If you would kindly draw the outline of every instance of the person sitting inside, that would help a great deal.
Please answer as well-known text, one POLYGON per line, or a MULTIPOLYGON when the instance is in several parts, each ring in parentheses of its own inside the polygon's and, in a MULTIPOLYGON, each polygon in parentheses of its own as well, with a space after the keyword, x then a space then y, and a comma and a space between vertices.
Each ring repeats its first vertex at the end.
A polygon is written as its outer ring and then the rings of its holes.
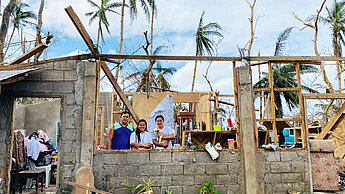
POLYGON ((155 120, 157 127, 156 131, 159 131, 156 136, 154 140, 153 138, 153 144, 156 145, 155 149, 165 149, 163 148, 172 149, 172 147, 173 149, 171 140, 175 139, 175 131, 169 127, 164 127, 164 118, 162 115, 158 115, 155 119, 155 120), (165 135, 160 135, 163 134, 165 135), (168 141, 165 141, 166 140, 168 141))
POLYGON ((115 123, 109 131, 107 142, 107 150, 113 149, 112 150, 130 149, 130 138, 132 131, 133 133, 133 128, 132 126, 128 124, 130 117, 130 113, 126 111, 125 111, 121 113, 120 117, 120 121, 119 123, 115 123))
POLYGON ((147 124, 146 120, 142 119, 138 121, 138 125, 135 131, 135 132, 132 133, 130 137, 130 144, 132 147, 132 149, 150 149, 152 146, 152 134, 148 132, 147 131, 147 124))

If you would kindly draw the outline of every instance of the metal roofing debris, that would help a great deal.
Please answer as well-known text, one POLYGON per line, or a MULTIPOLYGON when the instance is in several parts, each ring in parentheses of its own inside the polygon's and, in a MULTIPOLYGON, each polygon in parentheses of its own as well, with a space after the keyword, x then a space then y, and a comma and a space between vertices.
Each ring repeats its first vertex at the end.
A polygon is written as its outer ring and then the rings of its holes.
POLYGON ((33 71, 34 71, 40 68, 33 68, 31 69, 15 70, 8 70, 0 71, 0 82, 8 79, 12 77, 33 71))

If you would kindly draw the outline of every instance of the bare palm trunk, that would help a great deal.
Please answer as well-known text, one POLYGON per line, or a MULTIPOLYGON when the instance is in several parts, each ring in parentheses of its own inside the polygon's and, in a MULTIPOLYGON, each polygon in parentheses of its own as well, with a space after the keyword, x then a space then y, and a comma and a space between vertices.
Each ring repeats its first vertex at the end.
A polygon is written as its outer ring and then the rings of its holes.
POLYGON ((150 53, 152 56, 153 52, 153 38, 154 22, 154 14, 155 0, 153 0, 152 5, 151 21, 151 28, 150 43, 151 43, 150 48, 150 53))
POLYGON ((15 31, 15 27, 14 26, 9 40, 5 51, 3 55, 5 57, 10 46, 11 41, 13 37, 15 31))
MULTIPOLYGON (((197 60, 195 60, 195 63, 193 76, 192 83, 191 91, 192 93, 194 89, 195 79, 197 67, 197 60)), ((196 56, 198 56, 198 46, 196 49, 196 56)))
MULTIPOLYGON (((125 6, 125 0, 123 0, 122 4, 121 13, 121 27, 120 38, 120 42, 119 47, 118 54, 121 55, 123 42, 123 38, 124 24, 124 14, 125 8, 124 10, 125 6)), ((116 68, 115 79, 116 80, 117 80, 119 75, 120 62, 120 58, 118 61, 118 63, 116 68)))
POLYGON ((36 39, 35 46, 36 46, 41 43, 41 35, 42 19, 42 14, 45 2, 45 0, 41 0, 40 7, 38 12, 38 16, 37 21, 38 22, 36 28, 37 32, 36 33, 36 39))
POLYGON ((101 19, 99 19, 98 33, 97 38, 97 47, 96 48, 98 49, 99 42, 101 27, 101 19))
POLYGON ((4 10, 3 17, 2 16, 2 21, 0 29, 0 62, 1 64, 4 60, 4 55, 3 51, 5 42, 5 39, 7 34, 9 23, 10 18, 10 14, 12 13, 14 9, 16 4, 16 0, 10 0, 10 1, 4 10))

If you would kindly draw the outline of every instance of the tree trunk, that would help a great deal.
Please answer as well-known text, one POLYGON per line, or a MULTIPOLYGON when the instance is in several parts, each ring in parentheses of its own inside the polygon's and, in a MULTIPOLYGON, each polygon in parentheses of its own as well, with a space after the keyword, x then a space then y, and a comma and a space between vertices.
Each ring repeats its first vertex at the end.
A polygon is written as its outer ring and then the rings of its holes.
MULTIPOLYGON (((125 8, 124 10, 125 6, 125 0, 123 0, 122 4, 121 13, 121 27, 120 38, 120 42, 119 46, 118 55, 121 55, 123 42, 123 38, 124 24, 124 14, 125 8)), ((119 75, 120 62, 120 58, 118 61, 118 63, 116 68, 115 79, 116 80, 117 80, 119 75)))
POLYGON ((3 51, 5 42, 5 39, 7 34, 9 23, 10 18, 10 14, 12 13, 14 9, 16 4, 16 0, 10 0, 10 1, 4 10, 3 17, 2 16, 2 21, 0 29, 0 62, 1 64, 4 60, 4 55, 3 51))
POLYGON ((150 54, 153 55, 153 38, 154 22, 154 14, 155 0, 153 0, 152 2, 152 6, 151 21, 151 28, 150 43, 151 43, 150 48, 150 54))
MULTIPOLYGON (((195 79, 197 67, 197 60, 195 60, 195 63, 193 76, 192 83, 191 91, 192 93, 194 89, 195 79)), ((196 49, 196 56, 198 56, 198 46, 196 49)))
POLYGON ((40 7, 38 13, 37 24, 36 28, 37 32, 36 33, 36 37, 35 46, 36 46, 41 43, 41 35, 42 19, 42 14, 45 2, 45 0, 41 0, 40 7))
POLYGON ((99 17, 99 22, 98 31, 97 40, 97 44, 96 48, 98 49, 99 42, 101 27, 101 20, 99 17))

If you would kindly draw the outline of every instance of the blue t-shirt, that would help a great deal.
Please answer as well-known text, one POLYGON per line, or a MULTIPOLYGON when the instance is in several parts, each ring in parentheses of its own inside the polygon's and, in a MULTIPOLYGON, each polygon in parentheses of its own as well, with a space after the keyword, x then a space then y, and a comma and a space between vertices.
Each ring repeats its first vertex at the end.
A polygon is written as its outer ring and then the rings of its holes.
POLYGON ((130 147, 130 136, 133 131, 133 127, 131 125, 127 124, 127 126, 123 127, 120 123, 116 123, 115 125, 114 123, 114 132, 111 147, 112 150, 114 150, 129 149, 130 147))
MULTIPOLYGON (((175 134, 175 131, 169 127, 163 127, 165 128, 161 129, 162 130, 160 131, 164 133, 168 136, 172 134, 175 134)), ((170 141, 169 139, 169 143, 167 148, 166 149, 171 149, 173 148, 172 145, 171 139, 170 141)), ((157 146, 154 147, 157 149, 165 149, 164 147, 160 146, 155 145, 157 146)), ((153 134, 153 138, 157 140, 158 136, 154 136, 153 134)))

